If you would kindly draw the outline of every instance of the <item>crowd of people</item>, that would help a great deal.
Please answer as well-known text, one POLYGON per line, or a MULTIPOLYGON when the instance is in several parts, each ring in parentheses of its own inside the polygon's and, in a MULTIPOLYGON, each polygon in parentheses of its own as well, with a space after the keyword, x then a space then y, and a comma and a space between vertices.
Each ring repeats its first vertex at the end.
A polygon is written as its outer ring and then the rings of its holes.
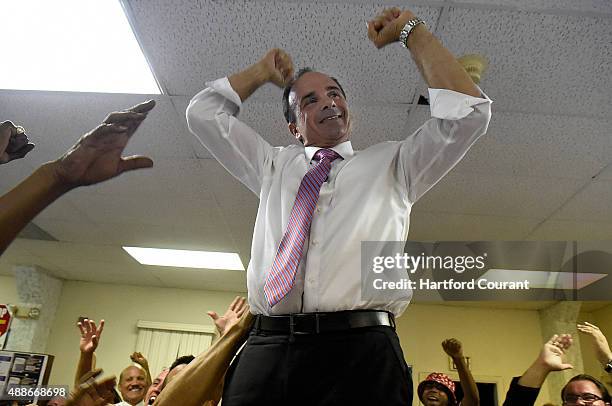
MULTIPOLYGON (((219 404, 230 405, 331 405, 360 404, 411 405, 413 401, 412 374, 405 361, 395 328, 395 318, 404 312, 411 298, 410 289, 387 301, 362 300, 359 259, 362 241, 406 240, 411 206, 462 159, 474 142, 486 132, 491 115, 491 100, 476 86, 451 53, 428 31, 425 22, 409 11, 391 7, 368 22, 368 38, 378 49, 397 42, 408 50, 428 86, 432 118, 403 141, 381 143, 356 153, 350 141, 352 125, 346 92, 336 78, 307 68, 295 74, 291 57, 283 50, 273 49, 245 70, 211 82, 193 98, 186 112, 188 128, 228 171, 261 199, 253 237, 253 248, 247 276, 249 303, 237 297, 223 316, 209 312, 220 336, 205 353, 181 356, 153 379, 145 355, 131 353, 130 362, 116 377, 102 378, 95 352, 102 340, 105 323, 87 319, 79 321, 80 353, 72 395, 65 399, 53 399, 47 404, 72 406, 111 405, 197 406, 219 404), (283 109, 289 131, 297 143, 277 149, 236 117, 246 100, 267 82, 283 87, 283 109)), ((156 103, 149 101, 110 115, 57 160, 45 164, 0 199, 0 254, 4 251, 22 228, 48 205, 72 189, 105 181, 129 171, 153 166, 152 158, 142 156, 122 157, 122 151, 156 103)), ((433 373, 417 386, 417 397, 425 406, 479 406, 480 392, 464 358, 462 344, 452 337, 442 343, 442 349, 455 363, 464 397, 458 399, 455 382, 444 373, 433 373)), ((573 368, 563 360, 573 341, 569 334, 558 334, 545 343, 536 361, 511 384, 504 405, 533 405, 548 373, 573 368)), ((563 405, 610 405, 610 394, 602 382, 583 373, 571 379, 559 394, 563 405)), ((7 121, 0 124, 0 164, 24 157, 33 147, 23 128, 7 121)), ((591 338, 601 365, 612 371, 612 353, 605 337, 596 326, 584 322, 577 329, 591 338)))

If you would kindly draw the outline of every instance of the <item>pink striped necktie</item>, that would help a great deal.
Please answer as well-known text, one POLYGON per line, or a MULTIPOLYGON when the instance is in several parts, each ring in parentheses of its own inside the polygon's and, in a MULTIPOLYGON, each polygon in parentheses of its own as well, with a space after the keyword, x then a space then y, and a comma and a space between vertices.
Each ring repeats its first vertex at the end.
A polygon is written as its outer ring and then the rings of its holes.
POLYGON ((302 255, 304 243, 309 234, 312 217, 319 195, 321 187, 327 178, 333 161, 341 156, 331 149, 319 149, 312 158, 320 162, 309 170, 303 178, 298 191, 290 216, 286 231, 281 241, 273 264, 267 277, 264 287, 264 292, 268 302, 271 307, 275 305, 286 296, 288 292, 292 289, 297 271, 302 255))

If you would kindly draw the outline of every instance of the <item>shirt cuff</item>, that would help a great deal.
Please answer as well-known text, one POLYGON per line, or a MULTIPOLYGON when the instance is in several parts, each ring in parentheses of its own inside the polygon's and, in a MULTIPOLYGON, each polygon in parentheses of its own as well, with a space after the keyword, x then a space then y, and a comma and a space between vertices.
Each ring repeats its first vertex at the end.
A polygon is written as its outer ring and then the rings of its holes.
POLYGON ((428 88, 431 116, 439 119, 458 120, 465 117, 474 111, 474 106, 486 103, 493 103, 482 91, 478 86, 476 86, 480 92, 482 96, 481 98, 475 97, 447 89, 436 89, 428 88))
POLYGON ((224 77, 213 81, 206 82, 206 86, 210 88, 232 102, 240 109, 242 104, 240 97, 234 90, 231 85, 228 78, 224 77))

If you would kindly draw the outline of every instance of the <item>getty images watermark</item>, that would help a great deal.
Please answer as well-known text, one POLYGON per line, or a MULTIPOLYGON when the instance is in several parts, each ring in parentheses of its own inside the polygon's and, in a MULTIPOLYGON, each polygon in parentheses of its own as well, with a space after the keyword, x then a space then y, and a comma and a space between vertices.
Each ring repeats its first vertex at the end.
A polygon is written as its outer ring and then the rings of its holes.
POLYGON ((412 297, 435 300, 612 300, 612 278, 608 276, 612 269, 612 242, 539 241, 418 242, 363 242, 361 262, 362 288, 362 299, 368 301, 383 301, 408 299, 412 297))
POLYGON ((374 279, 372 284, 373 288, 378 290, 397 289, 426 290, 430 289, 437 290, 444 289, 473 290, 477 289, 492 290, 506 289, 515 290, 524 290, 529 289, 530 281, 526 279, 515 281, 492 281, 485 278, 473 279, 465 281, 455 280, 452 276, 446 279, 436 280, 429 278, 420 278, 416 280, 410 280, 408 276, 397 280, 385 280, 380 274, 390 270, 403 270, 410 274, 414 274, 418 269, 429 270, 435 272, 442 271, 453 272, 460 274, 468 271, 485 269, 486 265, 485 261, 488 255, 487 253, 477 256, 451 256, 429 255, 422 253, 416 256, 405 253, 397 253, 393 256, 375 256, 372 261, 372 272, 381 276, 374 279))

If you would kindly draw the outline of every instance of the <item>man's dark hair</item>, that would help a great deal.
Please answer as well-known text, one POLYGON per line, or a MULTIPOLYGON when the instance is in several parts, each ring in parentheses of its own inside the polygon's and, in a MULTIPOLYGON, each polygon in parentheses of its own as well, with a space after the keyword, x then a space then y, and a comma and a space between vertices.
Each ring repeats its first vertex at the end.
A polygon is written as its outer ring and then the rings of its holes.
POLYGON ((584 380, 592 382, 600 391, 602 394, 602 398, 604 402, 612 402, 610 394, 604 384, 597 379, 590 375, 584 374, 579 374, 570 379, 563 388, 561 392, 561 396, 562 400, 565 400, 565 392, 567 387, 571 382, 578 381, 582 381, 584 380))
POLYGON ((187 355, 179 357, 178 357, 173 363, 170 368, 169 371, 171 371, 179 365, 188 364, 196 358, 192 355, 187 355))
MULTIPOLYGON (((311 72, 316 72, 311 68, 307 67, 299 70, 296 76, 292 79, 289 82, 285 87, 283 93, 283 112, 286 119, 287 123, 294 123, 298 120, 295 114, 295 105, 291 105, 289 102, 289 95, 296 81, 302 76, 306 73, 311 72)), ((336 78, 329 76, 338 86, 344 98, 346 99, 346 95, 342 87, 336 78)))

